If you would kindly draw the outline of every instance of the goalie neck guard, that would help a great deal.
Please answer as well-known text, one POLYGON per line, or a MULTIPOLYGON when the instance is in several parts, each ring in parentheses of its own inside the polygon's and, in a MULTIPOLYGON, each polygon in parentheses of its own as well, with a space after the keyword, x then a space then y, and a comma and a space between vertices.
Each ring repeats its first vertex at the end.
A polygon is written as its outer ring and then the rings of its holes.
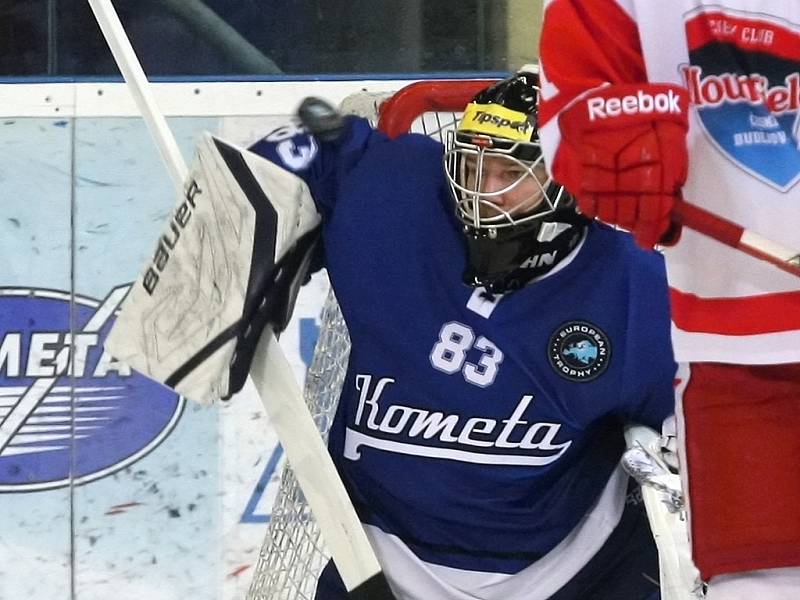
POLYGON ((535 277, 545 274, 565 258, 582 238, 588 221, 576 212, 574 198, 548 175, 544 165, 537 125, 538 78, 533 72, 523 71, 495 84, 477 94, 467 107, 456 131, 448 131, 444 161, 446 174, 455 199, 455 211, 465 234, 468 258, 463 281, 474 287, 484 287, 492 293, 505 293, 519 289, 535 277))

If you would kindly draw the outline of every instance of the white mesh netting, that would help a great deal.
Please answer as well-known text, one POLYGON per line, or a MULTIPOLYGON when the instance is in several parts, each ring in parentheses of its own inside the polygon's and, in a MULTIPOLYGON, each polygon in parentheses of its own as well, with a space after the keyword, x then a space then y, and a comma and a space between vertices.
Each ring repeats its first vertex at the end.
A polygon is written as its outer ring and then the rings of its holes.
MULTIPOLYGON (((309 600, 313 598, 317 576, 329 558, 319 530, 291 469, 288 465, 283 472, 278 493, 272 511, 268 531, 260 553, 248 596, 248 600, 309 600)), ((321 328, 313 359, 306 376, 304 396, 322 436, 326 439, 334 415, 346 369, 350 346, 348 333, 334 295, 330 292, 323 307, 321 328)))

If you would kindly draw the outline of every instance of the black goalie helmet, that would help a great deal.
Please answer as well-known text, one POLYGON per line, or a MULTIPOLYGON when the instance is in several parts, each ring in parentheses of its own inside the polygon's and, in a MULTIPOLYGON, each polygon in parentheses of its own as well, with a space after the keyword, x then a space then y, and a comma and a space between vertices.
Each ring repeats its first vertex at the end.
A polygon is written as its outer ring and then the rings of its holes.
POLYGON ((468 265, 463 279, 470 285, 486 287, 489 292, 502 293, 517 290, 535 277, 554 268, 582 239, 588 221, 576 213, 574 199, 549 176, 544 164, 537 125, 538 78, 535 73, 525 70, 480 92, 466 108, 457 130, 448 132, 446 144, 445 169, 455 199, 456 211, 467 239, 468 265))

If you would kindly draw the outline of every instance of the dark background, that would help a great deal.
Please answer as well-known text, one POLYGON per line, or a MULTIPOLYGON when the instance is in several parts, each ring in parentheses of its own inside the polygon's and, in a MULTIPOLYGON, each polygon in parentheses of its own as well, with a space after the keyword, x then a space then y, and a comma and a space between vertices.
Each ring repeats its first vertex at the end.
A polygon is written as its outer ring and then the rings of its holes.
MULTIPOLYGON (((115 0, 115 6, 147 74, 156 77, 282 77, 290 76, 495 71, 506 71, 506 3, 501 0, 115 0)), ((69 78, 119 76, 86 0, 0 0, 0 77, 69 78)))

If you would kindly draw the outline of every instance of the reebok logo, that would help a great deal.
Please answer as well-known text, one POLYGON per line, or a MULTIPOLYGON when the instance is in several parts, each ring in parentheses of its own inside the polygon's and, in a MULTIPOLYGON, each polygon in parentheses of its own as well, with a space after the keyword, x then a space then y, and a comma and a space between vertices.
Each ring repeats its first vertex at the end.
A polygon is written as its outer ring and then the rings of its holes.
POLYGON ((672 90, 658 93, 654 95, 640 90, 635 94, 628 95, 621 97, 601 98, 603 97, 590 98, 587 102, 588 115, 591 122, 600 119, 614 118, 623 115, 630 115, 654 113, 671 114, 681 114, 680 96, 672 90))

